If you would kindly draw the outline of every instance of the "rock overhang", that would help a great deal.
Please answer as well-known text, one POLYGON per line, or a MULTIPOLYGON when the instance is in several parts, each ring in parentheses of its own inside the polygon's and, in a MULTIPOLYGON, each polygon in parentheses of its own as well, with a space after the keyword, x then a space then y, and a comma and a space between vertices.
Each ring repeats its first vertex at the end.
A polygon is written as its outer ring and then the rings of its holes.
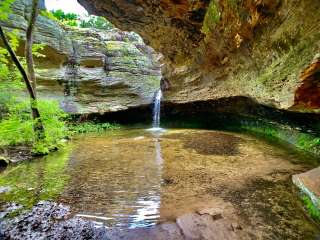
MULTIPOLYGON (((315 57, 320 51, 320 35, 315 29, 320 22, 320 3, 316 1, 304 0, 297 2, 277 0, 245 1, 229 0, 220 1, 212 0, 181 1, 177 0, 139 1, 122 0, 118 1, 104 0, 78 0, 89 12, 106 17, 121 29, 134 31, 140 34, 146 42, 156 50, 164 55, 166 65, 163 69, 163 80, 166 84, 165 99, 172 102, 181 102, 214 99, 231 96, 248 96, 262 104, 282 109, 288 109, 292 111, 317 112, 319 108, 305 104, 299 108, 294 108, 296 92, 302 84, 299 80, 302 71, 313 62, 315 57)), ((316 103, 320 97, 313 95, 311 100, 316 103)), ((308 102, 309 94, 304 94, 305 99, 299 102, 308 102)))

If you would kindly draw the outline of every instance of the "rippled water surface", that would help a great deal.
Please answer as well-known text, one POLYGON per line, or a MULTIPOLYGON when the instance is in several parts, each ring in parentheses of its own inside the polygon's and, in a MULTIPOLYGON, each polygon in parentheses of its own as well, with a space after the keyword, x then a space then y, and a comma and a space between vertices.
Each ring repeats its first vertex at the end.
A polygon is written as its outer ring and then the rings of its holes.
POLYGON ((10 167, 0 175, 0 186, 10 186, 11 192, 0 195, 1 202, 14 201, 27 205, 31 205, 42 199, 49 199, 70 205, 74 214, 94 220, 97 224, 115 228, 132 228, 150 226, 160 222, 173 220, 184 213, 210 207, 220 208, 228 218, 241 223, 247 235, 253 234, 257 237, 270 238, 277 236, 290 239, 316 236, 317 228, 308 221, 298 206, 292 191, 290 175, 310 169, 312 164, 306 163, 306 158, 248 136, 214 131, 181 129, 183 130, 149 131, 141 129, 113 131, 109 133, 79 136, 64 150, 34 161, 10 167))

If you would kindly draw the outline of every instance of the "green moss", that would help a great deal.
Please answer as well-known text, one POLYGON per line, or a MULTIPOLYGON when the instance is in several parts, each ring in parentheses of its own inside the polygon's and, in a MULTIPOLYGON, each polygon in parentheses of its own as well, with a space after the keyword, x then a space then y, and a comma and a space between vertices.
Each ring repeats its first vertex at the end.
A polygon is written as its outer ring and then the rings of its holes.
POLYGON ((204 20, 202 30, 203 33, 207 35, 211 32, 212 32, 215 26, 220 20, 220 15, 218 3, 216 0, 211 0, 206 14, 204 20))
POLYGON ((287 54, 284 54, 276 60, 264 70, 257 79, 256 82, 261 83, 267 86, 274 86, 278 82, 280 82, 287 78, 288 81, 288 77, 293 74, 294 76, 294 81, 296 81, 297 72, 304 68, 306 65, 312 61, 314 54, 314 49, 318 40, 320 37, 320 32, 314 36, 306 39, 300 40, 299 44, 293 47, 292 45, 295 40, 290 39, 285 42, 275 43, 277 49, 287 50, 287 54))
POLYGON ((316 221, 320 223, 320 208, 316 206, 315 205, 309 197, 305 195, 305 196, 302 197, 302 200, 305 208, 309 215, 316 221))
POLYGON ((320 137, 316 137, 306 134, 300 134, 297 139, 297 144, 299 148, 304 149, 309 149, 315 151, 313 152, 318 152, 320 155, 320 137))
POLYGON ((270 139, 270 140, 274 139, 278 139, 291 144, 297 148, 302 150, 316 155, 320 155, 320 138, 316 136, 290 128, 287 126, 275 123, 267 123, 262 120, 258 121, 242 121, 240 125, 236 127, 246 131, 256 134, 264 138, 270 139))
POLYGON ((291 32, 290 31, 284 32, 282 32, 280 36, 276 39, 272 41, 272 48, 277 50, 280 53, 286 52, 290 51, 293 47, 297 45, 299 41, 297 41, 301 38, 299 29, 291 32))

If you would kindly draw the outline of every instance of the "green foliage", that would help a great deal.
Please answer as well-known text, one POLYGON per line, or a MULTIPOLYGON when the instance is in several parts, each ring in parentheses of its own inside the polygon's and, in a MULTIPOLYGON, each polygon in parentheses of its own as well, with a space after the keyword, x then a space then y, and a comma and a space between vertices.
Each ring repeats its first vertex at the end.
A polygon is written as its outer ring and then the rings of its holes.
POLYGON ((53 16, 57 19, 61 21, 71 21, 78 20, 79 16, 77 14, 73 13, 66 13, 62 10, 61 9, 54 11, 55 10, 51 11, 51 12, 53 16))
POLYGON ((104 30, 108 30, 114 28, 114 26, 108 21, 105 18, 97 16, 90 16, 86 19, 82 19, 79 26, 82 28, 94 28, 104 30))
POLYGON ((207 35, 211 32, 212 32, 216 24, 219 22, 220 18, 220 14, 218 4, 219 3, 215 0, 211 0, 207 12, 205 16, 203 26, 201 31, 207 35))
MULTIPOLYGON (((9 60, 9 56, 7 50, 4 48, 0 47, 0 110, 1 108, 0 118, 6 111, 8 105, 13 104, 17 94, 15 93, 19 90, 22 90, 24 86, 23 82, 21 80, 21 76, 18 70, 9 60)), ((6 33, 13 50, 16 51, 19 45, 18 31, 12 31, 6 33)), ((25 62, 23 58, 19 58, 19 59, 23 65, 25 62)))
POLYGON ((315 220, 319 222, 320 222, 320 209, 316 207, 312 201, 311 201, 309 197, 305 196, 303 196, 302 200, 307 211, 310 216, 315 220))
POLYGON ((48 12, 50 11, 43 11, 42 10, 41 15, 53 21, 55 21, 67 26, 78 27, 80 19, 80 18, 81 17, 74 13, 66 13, 62 10, 58 10, 54 11, 55 10, 48 12))
POLYGON ((311 135, 305 134, 300 134, 297 139, 297 144, 299 148, 304 149, 312 149, 316 152, 320 153, 320 138, 311 135))
MULTIPOLYGON (((67 116, 60 108, 57 102, 53 101, 38 100, 38 106, 41 116, 41 121, 43 122, 45 130, 45 140, 36 142, 33 130, 34 122, 31 116, 30 103, 23 94, 24 86, 19 72, 13 64, 9 61, 9 57, 6 49, 0 47, 0 108, 1 112, 0 117, 0 147, 4 147, 10 145, 16 145, 25 144, 29 145, 33 148, 33 152, 37 154, 47 154, 51 150, 58 148, 62 145, 62 141, 69 133, 98 132, 110 129, 114 129, 118 126, 107 123, 100 124, 88 123, 74 125, 68 130, 65 123, 67 116)), ((15 52, 19 46, 18 31, 13 31, 7 33, 11 46, 15 52)), ((33 55, 38 58, 45 57, 41 52, 44 48, 44 44, 33 44, 33 55)), ((25 65, 25 58, 18 57, 22 64, 25 65)))
POLYGON ((45 55, 41 53, 44 49, 45 48, 45 44, 41 43, 39 44, 33 44, 32 49, 33 56, 37 58, 43 58, 47 57, 45 55))
POLYGON ((97 29, 108 30, 114 28, 114 26, 108 21, 104 18, 103 17, 95 16, 92 15, 83 17, 74 13, 66 13, 62 10, 57 10, 55 11, 43 11, 42 10, 41 15, 50 19, 54 21, 57 21, 65 25, 73 27, 88 28, 93 28, 97 29))
POLYGON ((11 4, 16 0, 2 0, 0 3, 0 20, 6 20, 11 12, 11 4))
MULTIPOLYGON (((15 104, 16 98, 20 95, 19 91, 22 92, 25 86, 22 80, 21 75, 16 66, 9 61, 10 57, 6 49, 0 46, 0 107, 1 111, 0 115, 0 119, 10 104, 15 104)), ((20 40, 18 36, 19 31, 16 30, 6 32, 8 39, 13 51, 17 51, 19 46, 20 40)), ((39 58, 46 57, 41 52, 44 48, 45 44, 33 44, 33 56, 39 58)), ((18 57, 19 60, 24 67, 26 62, 24 57, 18 57)))
POLYGON ((57 102, 44 100, 37 102, 41 116, 41 120, 44 125, 46 135, 44 140, 40 142, 35 140, 33 130, 34 123, 31 116, 30 109, 30 101, 25 101, 17 102, 9 107, 8 113, 4 119, 0 123, 0 147, 4 147, 10 145, 27 144, 33 146, 33 152, 37 154, 47 154, 51 150, 55 149, 61 146, 62 142, 61 141, 66 135, 67 129, 64 120, 67 116, 60 108, 57 102))
POLYGON ((74 134, 77 133, 81 133, 98 132, 102 132, 108 130, 120 129, 120 126, 116 124, 106 123, 98 123, 90 122, 86 122, 84 123, 74 124, 70 124, 69 127, 69 131, 74 134))
POLYGON ((67 119, 67 115, 60 107, 58 102, 46 100, 42 100, 38 102, 39 110, 41 115, 41 119, 44 125, 46 135, 44 141, 34 143, 33 151, 34 153, 45 154, 49 153, 50 150, 56 149, 63 145, 62 139, 66 137, 67 133, 67 128, 65 122, 66 117, 67 119))

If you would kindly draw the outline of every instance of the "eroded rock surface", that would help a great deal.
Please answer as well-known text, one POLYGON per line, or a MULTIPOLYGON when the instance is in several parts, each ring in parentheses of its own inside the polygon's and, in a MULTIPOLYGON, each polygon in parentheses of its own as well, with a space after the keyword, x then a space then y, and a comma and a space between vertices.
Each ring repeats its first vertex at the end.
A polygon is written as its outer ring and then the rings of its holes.
MULTIPOLYGON (((80 29, 67 27, 60 24, 43 16, 39 16, 35 34, 35 42, 45 44, 43 52, 47 57, 37 59, 38 91, 40 96, 52 99, 58 99, 61 105, 66 111, 74 113, 86 113, 111 112, 152 103, 154 93, 159 87, 161 75, 158 61, 159 57, 152 48, 146 46, 140 36, 131 32, 124 32, 117 29, 106 31, 90 29, 80 29)), ((12 6, 12 13, 8 21, 3 23, 7 30, 19 29, 22 40, 27 26, 27 19, 30 14, 30 0, 17 0, 12 6)), ((19 54, 23 54, 23 44, 20 45, 19 54)))
POLYGON ((163 71, 165 75, 163 82, 166 100, 174 103, 213 99, 235 96, 247 96, 263 104, 282 109, 290 109, 297 104, 297 99, 300 107, 291 109, 295 111, 319 111, 319 69, 316 70, 312 80, 301 90, 301 85, 307 84, 300 80, 301 72, 314 62, 319 61, 320 39, 318 28, 320 21, 320 2, 311 0, 292 1, 276 0, 247 0, 243 1, 225 0, 221 1, 211 0, 182 1, 178 0, 135 1, 123 0, 118 1, 108 0, 77 0, 92 13, 105 16, 121 29, 137 31, 152 47, 164 54, 166 61, 163 71))

